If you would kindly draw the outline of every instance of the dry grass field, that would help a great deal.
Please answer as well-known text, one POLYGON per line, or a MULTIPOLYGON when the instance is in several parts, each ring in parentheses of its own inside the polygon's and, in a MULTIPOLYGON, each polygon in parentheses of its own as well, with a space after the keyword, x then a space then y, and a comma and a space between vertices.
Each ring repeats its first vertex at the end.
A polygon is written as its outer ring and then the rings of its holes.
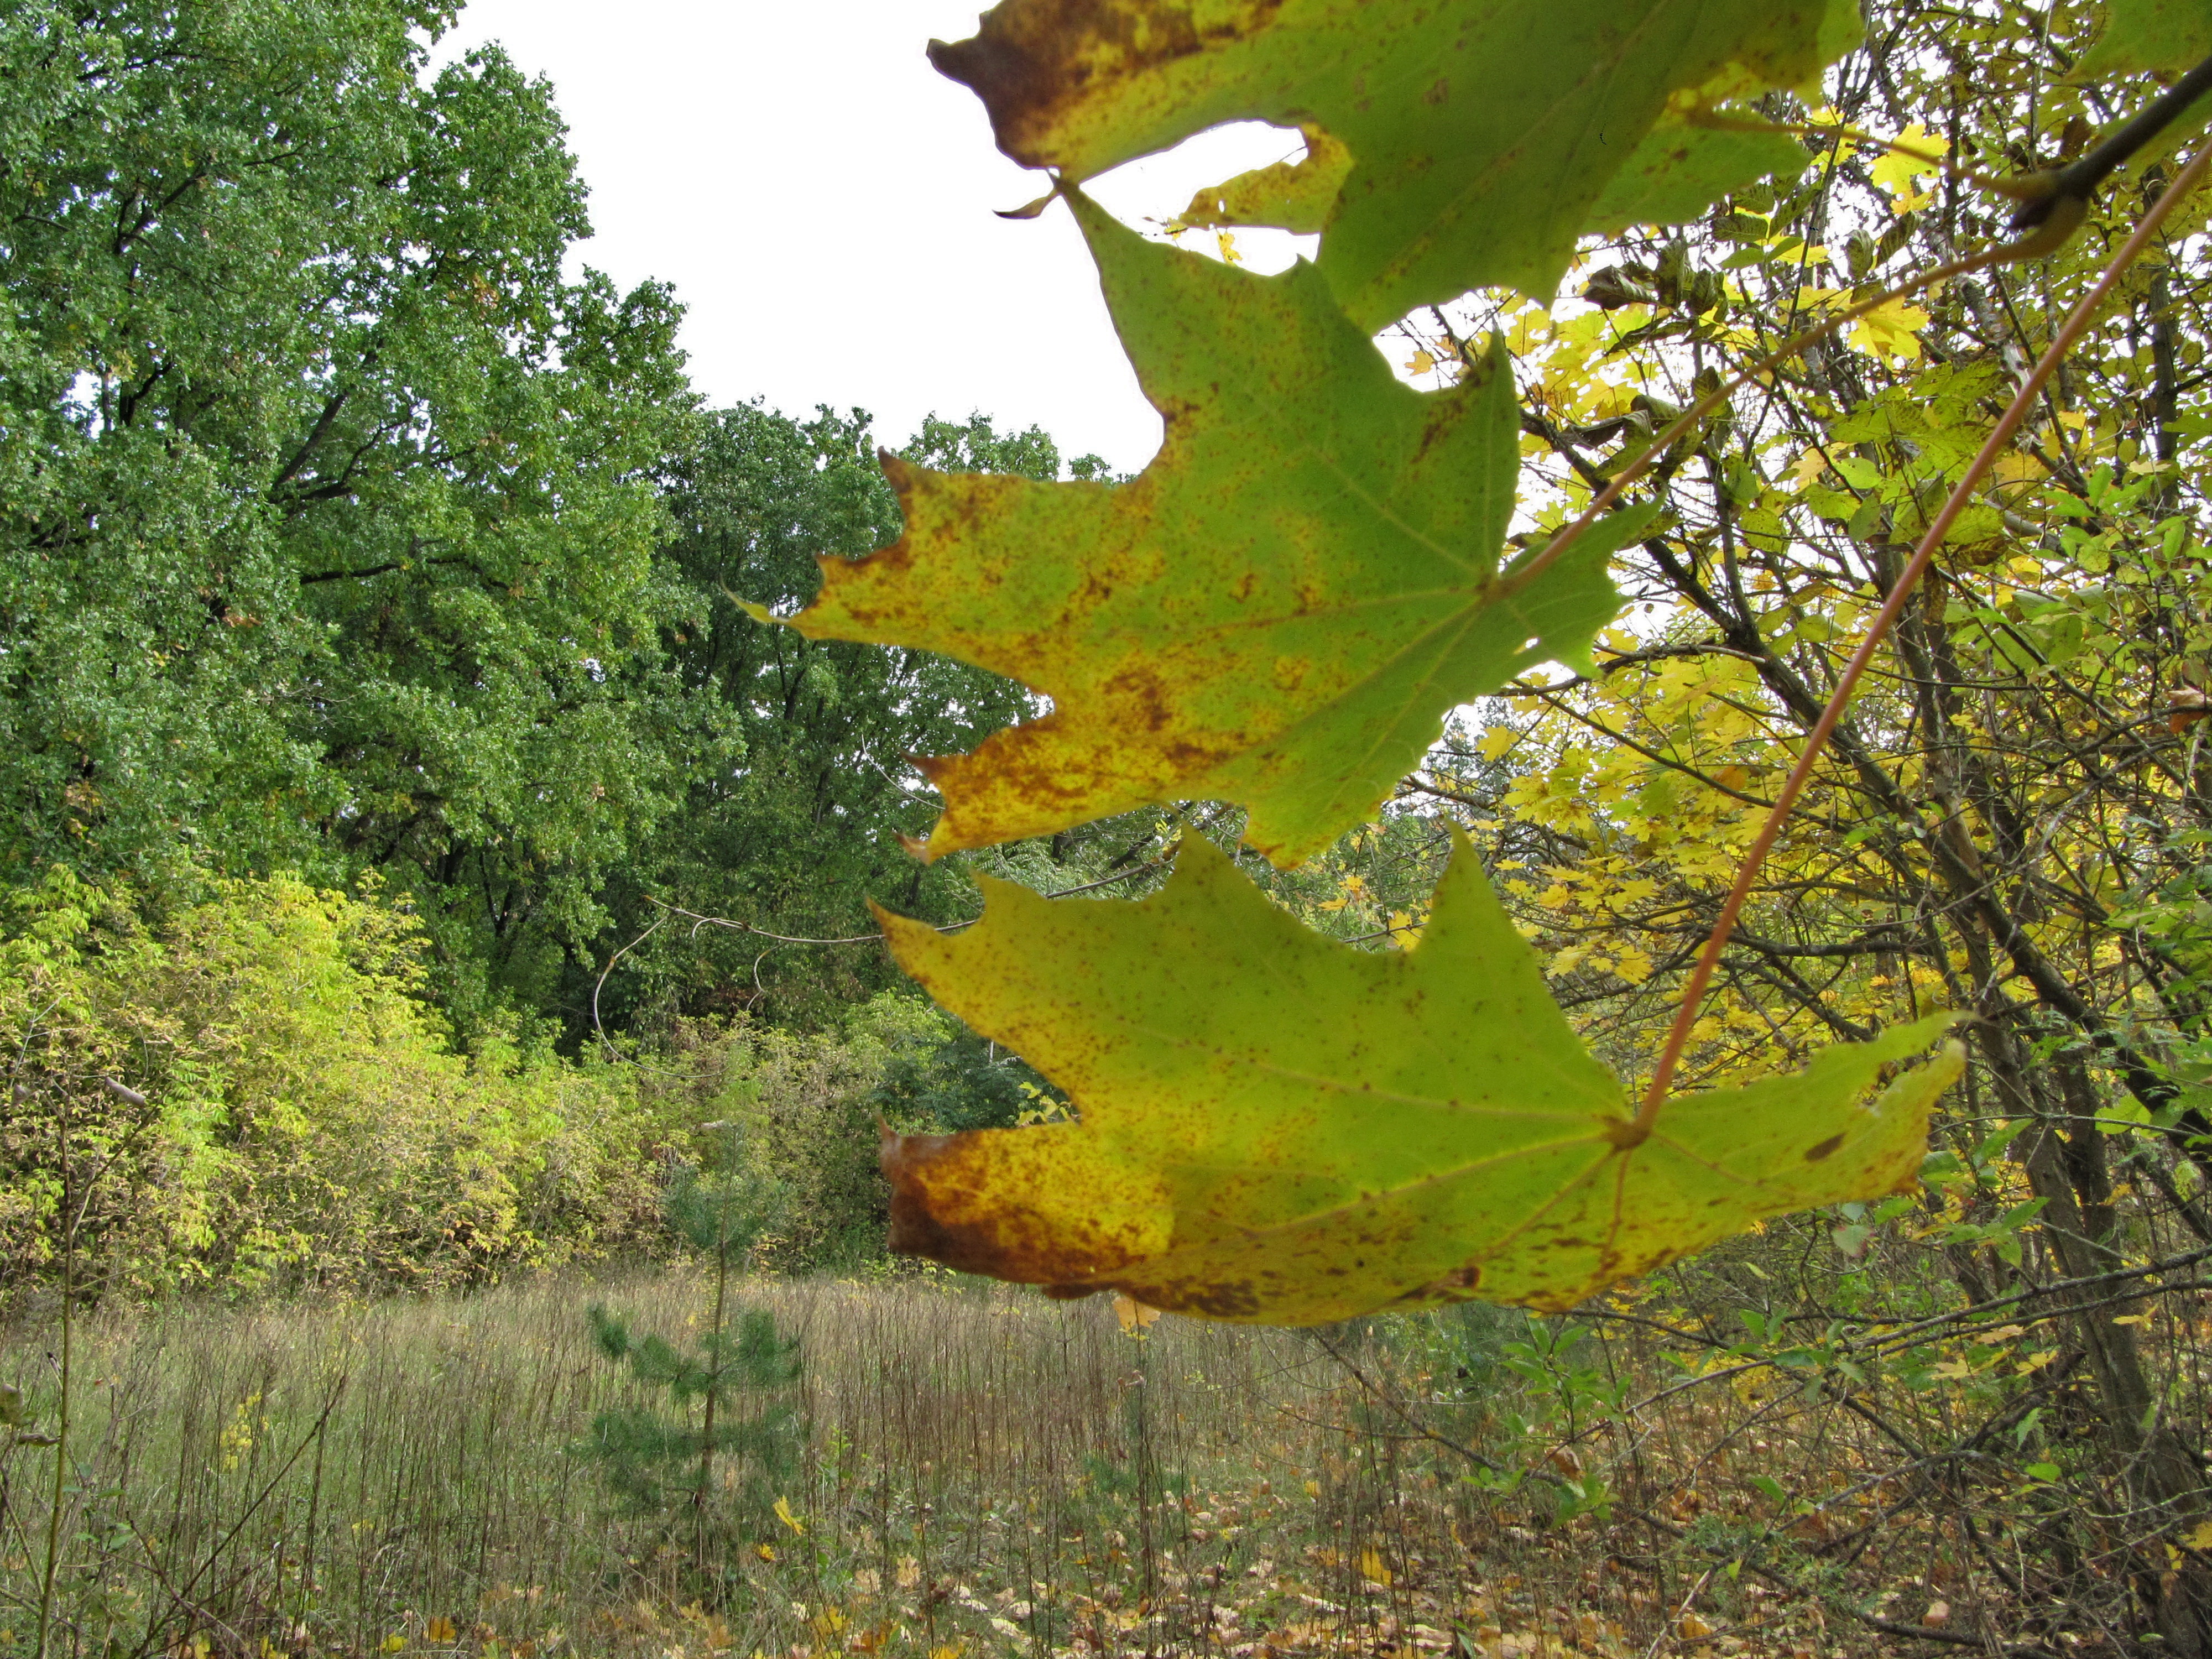
MULTIPOLYGON (((1633 1439, 1578 1440, 1559 1406, 1599 1389, 1617 1349, 1554 1348, 1540 1401, 1525 1375, 1558 1330, 1484 1308, 1313 1334, 1246 1331, 1167 1318, 1133 1334, 1105 1298, 1068 1304, 967 1281, 747 1282, 740 1296, 800 1340, 803 1455, 768 1505, 734 1496, 705 1547, 692 1513, 625 1511, 578 1446, 596 1412, 648 1397, 592 1345, 583 1310, 599 1300, 641 1328, 695 1337, 708 1303, 702 1280, 682 1273, 592 1285, 550 1278, 457 1298, 185 1311, 81 1324, 47 1653, 79 1659, 407 1654, 509 1659, 582 1656, 1039 1655, 1550 1654, 1652 1659, 1667 1650, 1809 1656, 1870 1638, 1812 1596, 1776 1593, 1716 1547, 1668 1548, 1649 1525, 1561 1513, 1562 1472, 1601 1456, 1662 1527, 1755 1507, 1745 1472, 1787 1473, 1781 1443, 1716 1430, 1716 1409, 1758 1423, 1758 1405, 1724 1386, 1653 1409, 1633 1439)), ((54 1473, 51 1330, 12 1340, 0 1371, 24 1391, 27 1423, 0 1462, 0 1652, 33 1652, 54 1473)), ((1897 1595, 1947 1595, 1969 1628, 1977 1589, 1967 1574, 1947 1589, 1907 1575, 1897 1595)), ((1862 1547, 1850 1559, 1863 1583, 1899 1570, 1862 1547)), ((1802 1452, 1833 1462, 1832 1439, 1802 1452)))

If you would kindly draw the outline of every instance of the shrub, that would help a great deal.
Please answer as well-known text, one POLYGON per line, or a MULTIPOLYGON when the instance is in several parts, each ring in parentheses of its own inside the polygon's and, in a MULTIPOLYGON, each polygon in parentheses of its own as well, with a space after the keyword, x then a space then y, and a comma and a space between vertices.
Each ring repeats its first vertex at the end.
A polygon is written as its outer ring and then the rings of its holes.
POLYGON ((655 1218, 653 1106, 627 1073, 597 1060, 565 1061, 519 1021, 497 1024, 464 1054, 422 1000, 422 939, 412 918, 377 901, 313 889, 289 876, 230 883, 156 932, 137 927, 64 871, 16 897, 11 936, 0 947, 0 1013, 10 1035, 10 1092, 0 1110, 0 1261, 15 1285, 49 1261, 64 1185, 77 1195, 79 1281, 137 1294, 215 1283, 233 1292, 289 1286, 440 1286, 482 1280, 514 1264, 560 1261, 644 1240, 655 1218))

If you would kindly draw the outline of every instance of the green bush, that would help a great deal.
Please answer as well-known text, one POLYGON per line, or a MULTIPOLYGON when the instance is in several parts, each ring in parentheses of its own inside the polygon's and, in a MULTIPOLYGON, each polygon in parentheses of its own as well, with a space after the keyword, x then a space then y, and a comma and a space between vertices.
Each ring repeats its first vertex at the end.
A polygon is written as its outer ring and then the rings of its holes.
POLYGON ((40 887, 18 894, 0 958, 0 1012, 9 1037, 10 1090, 0 1115, 0 1270, 17 1286, 52 1264, 66 1185, 78 1224, 79 1283, 137 1295, 210 1284, 234 1292, 289 1287, 431 1287, 481 1280, 511 1265, 560 1261, 643 1243, 657 1231, 656 1102, 623 1067, 563 1060, 515 1021, 497 1024, 463 1054, 419 995, 425 969, 414 919, 376 901, 315 890, 289 876, 230 883, 156 932, 142 928, 65 871, 53 869, 40 887))
POLYGON ((668 1252, 660 1200, 676 1170, 715 1161, 714 1122, 738 1124, 752 1167, 782 1194, 775 1225, 754 1254, 781 1269, 848 1268, 881 1255, 887 1195, 875 1162, 882 1127, 956 1129, 1007 1121, 1036 1095, 1033 1074, 908 994, 881 993, 830 1031, 799 1033, 746 1019, 679 1022, 660 1044, 623 1058, 597 1044, 579 1060, 556 1054, 546 1031, 509 1015, 484 1021, 465 1053, 426 997, 428 945, 416 918, 369 885, 357 897, 314 888, 289 875, 219 884, 209 899, 149 929, 111 896, 58 867, 9 900, 0 947, 0 998, 12 1088, 0 1103, 0 1286, 15 1291, 52 1272, 64 1212, 77 1216, 76 1279, 91 1295, 153 1296, 206 1285, 234 1295, 310 1288, 364 1291, 479 1284, 512 1267, 668 1252))
POLYGON ((764 1261, 784 1269, 847 1268, 881 1255, 887 1218, 887 1190, 878 1170, 877 1155, 884 1122, 902 1130, 935 1126, 933 1121, 885 1097, 884 1083, 897 1066, 916 1065, 957 1039, 954 1023, 912 995, 884 992, 851 1012, 842 1030, 801 1034, 749 1021, 687 1022, 678 1026, 672 1046, 691 1079, 696 1120, 727 1120, 741 1126, 749 1156, 784 1194, 777 1227, 759 1246, 764 1261))

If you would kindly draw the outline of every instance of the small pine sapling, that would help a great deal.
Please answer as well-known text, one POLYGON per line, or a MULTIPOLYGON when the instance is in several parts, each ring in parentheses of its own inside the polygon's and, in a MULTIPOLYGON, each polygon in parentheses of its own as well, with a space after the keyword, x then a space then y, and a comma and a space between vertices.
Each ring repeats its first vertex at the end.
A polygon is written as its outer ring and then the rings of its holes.
POLYGON ((626 1322, 596 1304, 586 1313, 596 1342, 607 1358, 627 1366, 639 1384, 667 1395, 667 1406, 624 1406, 598 1413, 579 1454, 599 1462, 612 1492, 639 1512, 666 1515, 672 1526, 688 1512, 701 1566, 720 1517, 765 1513, 796 1468, 803 1427, 789 1400, 762 1397, 788 1388, 800 1375, 797 1339, 781 1335, 770 1312, 750 1309, 732 1319, 728 1296, 731 1262, 742 1259, 772 1222, 781 1195, 773 1181, 747 1164, 735 1125, 706 1125, 729 1136, 719 1170, 685 1167, 672 1180, 663 1202, 671 1227, 715 1266, 711 1315, 695 1352, 685 1352, 656 1334, 632 1334, 626 1322), (723 1488, 736 1495, 726 1507, 715 1500, 723 1488))

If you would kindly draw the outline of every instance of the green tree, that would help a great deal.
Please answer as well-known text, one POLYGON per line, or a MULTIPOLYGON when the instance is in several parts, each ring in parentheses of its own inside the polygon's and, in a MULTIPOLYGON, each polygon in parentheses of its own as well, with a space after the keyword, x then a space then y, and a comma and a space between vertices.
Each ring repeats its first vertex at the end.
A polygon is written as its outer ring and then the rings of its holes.
POLYGON ((482 1002, 477 979, 526 987, 565 938, 593 931, 595 879, 679 796, 707 727, 665 678, 642 674, 674 594, 657 576, 660 477, 692 420, 668 292, 649 284, 623 296, 597 274, 564 280, 562 258, 588 226, 550 91, 487 49, 422 82, 424 46, 452 14, 420 0, 232 0, 182 7, 104 0, 9 8, 0 36, 0 866, 21 882, 50 862, 129 873, 157 895, 189 886, 196 872, 295 866, 326 878, 380 866, 419 897, 458 1005, 482 1002))
MULTIPOLYGON (((872 934, 870 896, 945 921, 974 914, 973 886, 957 866, 923 866, 902 850, 901 838, 923 835, 937 809, 934 793, 912 758, 953 753, 1036 710, 1036 699, 1014 682, 929 652, 805 639, 753 617, 740 600, 787 615, 811 599, 821 580, 819 559, 851 559, 892 544, 901 530, 897 499, 876 453, 866 415, 821 410, 809 422, 744 404, 713 414, 667 497, 678 529, 667 554, 685 598, 666 635, 666 665, 689 708, 720 709, 730 738, 724 761, 692 775, 684 803, 610 888, 609 907, 620 920, 600 940, 608 954, 656 919, 647 896, 791 937, 842 939, 872 934)), ((601 1018, 620 1023, 678 1007, 695 1012, 761 1001, 778 1018, 819 1025, 897 977, 873 945, 788 948, 729 931, 691 932, 686 925, 639 952, 601 996, 601 1018)), ((931 417, 900 456, 903 462, 1042 479, 1105 477, 1103 462, 1085 456, 1068 465, 1040 428, 1004 435, 979 415, 961 424, 931 417)), ((571 1009, 587 1007, 591 985, 578 980, 564 999, 571 1009)))
POLYGON ((682 1168, 666 1191, 668 1224, 691 1249, 713 1262, 712 1305, 694 1358, 656 1334, 633 1335, 625 1322, 596 1304, 586 1313, 595 1341, 606 1358, 626 1367, 639 1382, 665 1394, 679 1418, 644 1405, 599 1413, 578 1452, 599 1463, 612 1491, 640 1512, 690 1521, 696 1568, 707 1571, 714 1547, 785 1499, 775 1488, 796 1471, 804 1432, 793 1405, 777 1396, 800 1376, 797 1339, 782 1336, 766 1310, 732 1310, 729 1302, 730 1272, 771 1223, 781 1196, 773 1182, 748 1161, 741 1129, 726 1121, 701 1126, 720 1138, 714 1169, 682 1168), (749 1416, 737 1414, 746 1396, 768 1396, 749 1416), (723 1498, 725 1488, 739 1494, 735 1505, 723 1498))

